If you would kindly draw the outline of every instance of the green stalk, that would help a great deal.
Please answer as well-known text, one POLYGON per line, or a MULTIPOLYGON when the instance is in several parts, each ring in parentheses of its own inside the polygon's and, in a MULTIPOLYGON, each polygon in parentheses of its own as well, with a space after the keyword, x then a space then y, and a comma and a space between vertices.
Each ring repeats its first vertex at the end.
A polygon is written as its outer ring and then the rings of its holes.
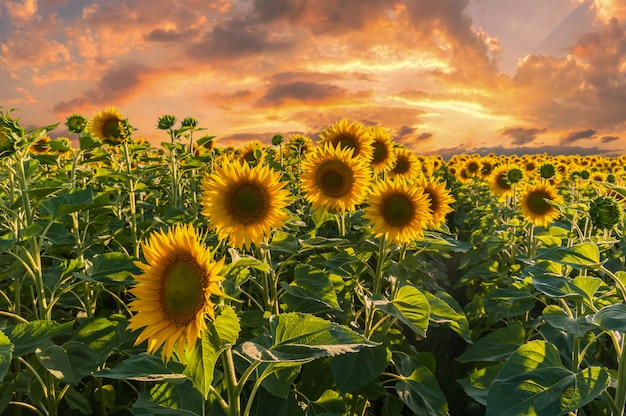
POLYGON ((133 244, 133 253, 135 258, 139 258, 139 249, 137 229, 136 204, 136 199, 134 183, 131 164, 130 154, 127 141, 123 141, 124 149, 125 162, 128 176, 128 188, 129 202, 130 214, 131 236, 133 244))
POLYGON ((626 338, 622 336, 621 350, 620 355, 618 361, 618 367, 617 386, 615 396, 615 404, 620 416, 624 415, 624 407, 626 403, 626 338))
POLYGON ((238 393, 238 388, 231 346, 229 344, 222 355, 222 361, 224 369, 227 386, 228 396, 228 403, 229 409, 228 416, 240 416, 240 399, 238 393))

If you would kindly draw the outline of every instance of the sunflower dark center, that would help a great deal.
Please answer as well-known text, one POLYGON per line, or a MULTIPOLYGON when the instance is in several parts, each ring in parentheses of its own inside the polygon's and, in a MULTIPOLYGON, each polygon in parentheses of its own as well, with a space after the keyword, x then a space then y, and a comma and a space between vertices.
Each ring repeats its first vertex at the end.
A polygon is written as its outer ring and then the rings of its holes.
POLYGON ((354 175, 352 170, 349 166, 342 162, 337 160, 330 160, 320 165, 316 174, 316 183, 318 187, 326 196, 334 198, 340 198, 349 193, 352 189, 354 182, 354 175))
POLYGON ((410 163, 408 159, 408 158, 402 156, 398 156, 395 167, 392 171, 395 174, 404 174, 408 172, 410 168, 410 163))
POLYGON ((119 126, 120 119, 114 118, 110 118, 103 122, 102 128, 102 132, 105 138, 111 137, 116 138, 121 137, 121 132, 119 126))
POLYGON ((415 207, 412 201, 408 197, 407 195, 401 194, 395 194, 387 197, 382 201, 380 212, 382 216, 389 225, 397 227, 405 227, 412 221, 415 216, 415 207))
POLYGON ((537 215, 541 215, 545 214, 550 211, 551 205, 546 202, 545 199, 551 196, 543 192, 535 191, 530 194, 527 199, 527 208, 532 212, 537 215))
POLYGON ((373 158, 372 163, 376 164, 380 164, 384 162, 388 159, 389 155, 389 152, 387 146, 386 146, 382 143, 378 141, 373 142, 373 158))
POLYGON ((480 166, 477 162, 473 161, 472 161, 468 163, 467 167, 468 171, 472 173, 476 173, 479 171, 480 167, 480 166))
POLYGON ((231 189, 227 198, 229 209, 234 221, 244 225, 248 225, 256 223, 266 217, 269 209, 269 199, 266 192, 258 183, 242 183, 235 186, 231 189))
POLYGON ((511 186, 507 178, 507 177, 506 173, 499 174, 496 180, 498 188, 503 190, 507 190, 511 189, 511 186))
POLYGON ((332 139, 332 144, 335 146, 340 145, 340 148, 346 148, 355 149, 354 152, 355 156, 358 152, 359 148, 359 143, 357 138, 352 134, 346 133, 342 133, 332 139))
POLYGON ((208 284, 208 278, 202 269, 192 257, 183 255, 173 260, 165 269, 163 273, 163 277, 161 297, 161 302, 163 313, 177 326, 185 326, 195 319, 196 315, 205 305, 205 289, 208 284))

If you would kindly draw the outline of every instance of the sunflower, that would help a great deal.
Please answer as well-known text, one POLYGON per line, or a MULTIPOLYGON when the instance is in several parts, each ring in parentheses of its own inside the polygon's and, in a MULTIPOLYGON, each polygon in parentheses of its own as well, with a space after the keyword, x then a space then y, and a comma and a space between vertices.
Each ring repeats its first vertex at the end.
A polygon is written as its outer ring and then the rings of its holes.
POLYGON ((161 354, 163 361, 169 361, 176 347, 177 355, 182 356, 185 346, 192 349, 197 339, 206 328, 205 316, 214 319, 214 305, 209 295, 224 296, 219 283, 224 279, 219 273, 223 265, 224 259, 217 262, 213 261, 210 251, 202 244, 199 236, 191 225, 176 225, 169 229, 167 233, 162 230, 152 233, 146 243, 141 244, 146 263, 139 262, 135 263, 144 273, 134 276, 139 283, 129 290, 136 298, 129 303, 130 311, 136 312, 129 320, 128 329, 135 330, 144 328, 137 338, 135 345, 148 340, 148 353, 154 353, 162 346, 161 354))
POLYGON ((376 174, 389 171, 395 166, 396 160, 397 158, 393 148, 393 139, 385 130, 379 127, 373 126, 368 128, 373 139, 373 151, 371 163, 376 174))
POLYGON ((387 181, 379 181, 373 185, 369 201, 369 205, 365 210, 364 216, 372 226, 372 230, 376 237, 384 236, 390 242, 395 244, 407 243, 423 237, 424 228, 433 222, 433 218, 429 200, 422 188, 402 179, 395 178, 387 181))
POLYGON ((556 188, 548 181, 544 179, 539 181, 537 184, 528 186, 522 194, 519 203, 524 218, 531 223, 537 226, 546 226, 560 216, 560 211, 545 200, 548 200, 557 203, 563 202, 563 198, 558 192, 556 188))
POLYGON ((508 178, 509 172, 515 169, 516 172, 521 172, 521 170, 507 163, 498 165, 494 168, 491 175, 489 179, 489 186, 493 193, 497 196, 503 198, 513 195, 514 191, 514 187, 512 183, 508 178))
POLYGON ((353 150, 352 157, 359 157, 368 162, 373 158, 373 140, 367 128, 362 123, 356 122, 349 122, 345 117, 330 127, 322 131, 319 135, 321 139, 319 143, 323 148, 328 142, 334 147, 339 146, 342 148, 348 148, 353 150))
POLYGON ((438 227, 444 223, 447 214, 454 211, 450 205, 456 201, 452 196, 451 192, 446 187, 446 183, 435 179, 430 179, 422 178, 416 182, 416 185, 422 188, 429 200, 429 206, 432 213, 433 220, 430 226, 434 228, 438 227))
POLYGON ((394 167, 390 172, 390 177, 394 178, 397 177, 405 179, 417 178, 421 173, 421 167, 418 159, 414 152, 405 147, 395 147, 394 151, 396 155, 396 162, 394 167))
POLYGON ((257 164, 262 158, 264 154, 265 150, 265 146, 259 141, 254 141, 250 142, 245 145, 237 150, 237 152, 239 155, 239 159, 242 163, 245 162, 248 164, 253 165, 257 164))
POLYGON ((323 147, 318 147, 308 153, 302 164, 301 187, 307 201, 312 205, 313 209, 324 209, 338 212, 354 210, 356 205, 361 203, 365 197, 371 181, 371 175, 365 161, 361 158, 352 158, 353 149, 345 148, 328 143, 323 147))
POLYGON ((50 142, 51 140, 49 136, 42 136, 30 145, 29 149, 32 153, 37 154, 44 154, 49 152, 50 150, 50 142))
POLYGON ((116 145, 122 143, 128 138, 131 127, 128 122, 115 107, 109 106, 104 110, 95 114, 91 120, 89 128, 92 134, 104 142, 112 145, 116 145))
POLYGON ((465 163, 464 169, 466 172, 467 176, 472 177, 476 177, 481 173, 482 167, 481 157, 478 155, 472 155, 465 163))
POLYGON ((74 113, 66 118, 65 124, 70 132, 75 133, 80 133, 84 132, 88 122, 86 118, 80 114, 74 113))
POLYGON ((203 191, 202 200, 203 208, 202 212, 207 218, 211 227, 217 231, 219 240, 228 240, 234 246, 240 248, 251 247, 253 243, 259 247, 262 239, 270 235, 272 228, 280 228, 288 218, 286 208, 289 203, 289 190, 285 188, 288 182, 281 182, 279 173, 270 169, 268 165, 259 164, 251 168, 247 163, 239 162, 226 162, 221 166, 217 166, 215 172, 205 177, 201 185, 203 191))

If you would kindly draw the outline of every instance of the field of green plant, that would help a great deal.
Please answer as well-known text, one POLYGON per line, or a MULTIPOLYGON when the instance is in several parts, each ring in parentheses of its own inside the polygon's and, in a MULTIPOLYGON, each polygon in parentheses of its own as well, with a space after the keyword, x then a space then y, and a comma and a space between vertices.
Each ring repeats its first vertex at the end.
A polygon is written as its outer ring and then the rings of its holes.
POLYGON ((223 146, 192 117, 160 116, 154 127, 164 139, 158 147, 135 135, 130 122, 111 106, 89 118, 74 113, 64 122, 71 137, 50 139, 58 125, 29 130, 22 127, 14 110, 0 112, 0 415, 92 415, 269 415, 286 416, 441 415, 494 416, 623 415, 626 403, 626 246, 623 204, 626 195, 624 157, 456 155, 445 162, 440 156, 422 156, 393 141, 385 129, 342 119, 321 132, 318 141, 302 135, 268 137, 268 143, 251 142, 239 148, 223 146))

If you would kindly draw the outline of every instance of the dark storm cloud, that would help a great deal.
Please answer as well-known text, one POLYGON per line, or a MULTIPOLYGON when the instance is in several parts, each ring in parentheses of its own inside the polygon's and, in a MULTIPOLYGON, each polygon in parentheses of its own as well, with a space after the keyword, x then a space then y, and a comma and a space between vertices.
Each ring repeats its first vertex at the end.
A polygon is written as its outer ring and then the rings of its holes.
POLYGON ((189 53, 194 57, 211 62, 240 58, 248 56, 257 56, 264 53, 286 50, 293 46, 293 41, 274 33, 270 29, 263 26, 251 24, 246 19, 234 19, 217 25, 205 35, 203 39, 189 48, 189 53))
POLYGON ((256 104, 261 107, 281 104, 293 101, 310 104, 340 101, 362 98, 366 98, 370 93, 362 92, 352 93, 345 89, 333 84, 300 81, 290 83, 277 85, 270 87, 266 93, 258 100, 256 104))
POLYGON ((151 31, 151 32, 144 36, 144 39, 148 41, 163 42, 179 42, 187 37, 189 33, 182 33, 171 29, 165 30, 158 28, 151 31))
POLYGON ((548 130, 545 128, 535 128, 513 127, 510 127, 500 130, 500 132, 503 136, 507 136, 511 138, 513 145, 522 145, 530 143, 536 139, 538 135, 546 132, 548 130))
POLYGON ((87 105, 96 106, 116 104, 121 104, 142 88, 142 75, 149 75, 152 70, 140 64, 130 63, 114 68, 105 73, 95 88, 89 90, 82 93, 79 97, 66 101, 59 102, 53 107, 53 111, 58 114, 63 114, 75 111, 79 111, 87 105))
POLYGON ((592 137, 596 134, 596 130, 592 129, 588 129, 586 130, 573 132, 562 138, 560 141, 561 144, 570 144, 583 139, 587 139, 592 137))
POLYGON ((612 142, 620 139, 616 136, 605 136, 601 138, 601 143, 607 143, 612 142))

